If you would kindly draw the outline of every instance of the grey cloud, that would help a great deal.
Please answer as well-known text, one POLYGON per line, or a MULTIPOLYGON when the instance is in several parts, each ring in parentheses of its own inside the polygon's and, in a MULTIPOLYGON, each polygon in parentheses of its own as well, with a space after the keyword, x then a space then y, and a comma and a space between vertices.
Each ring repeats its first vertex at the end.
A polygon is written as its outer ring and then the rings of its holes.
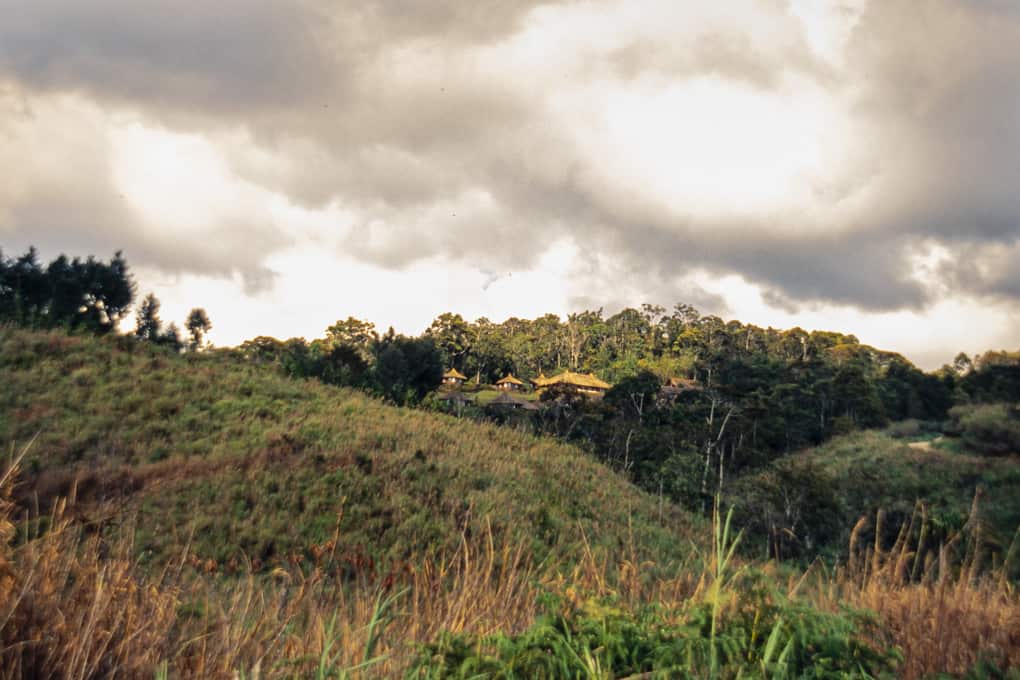
MULTIPOLYGON (((469 3, 415 3, 398 0, 378 0, 355 3, 333 3, 326 0, 192 0, 140 2, 133 0, 33 0, 0 0, 0 73, 35 91, 83 92, 104 101, 149 109, 149 113, 178 123, 216 120, 241 125, 261 123, 265 133, 287 136, 281 127, 294 122, 290 114, 300 108, 300 117, 335 118, 335 113, 355 107, 362 98, 378 99, 378 90, 388 86, 381 60, 396 46, 417 45, 425 49, 493 40, 510 33, 539 1, 488 0, 469 3)), ((417 96, 417 114, 427 116, 439 99, 417 96)), ((392 115, 384 108, 372 112, 383 119, 392 115)), ((408 132, 411 126, 399 125, 399 131, 408 132)), ((348 132, 360 135, 360 126, 348 132)))
POLYGON ((0 150, 0 165, 20 169, 7 177, 0 193, 0 240, 6 253, 22 252, 34 244, 46 258, 62 252, 74 255, 92 254, 107 256, 122 249, 131 265, 151 267, 169 273, 191 273, 224 278, 240 275, 246 292, 253 295, 269 289, 275 276, 265 263, 269 255, 288 245, 289 239, 272 224, 263 221, 214 223, 201 232, 182 233, 167 223, 154 223, 137 212, 116 187, 110 163, 111 152, 107 138, 82 112, 27 111, 4 118, 11 109, 0 99, 0 135, 7 142, 0 150), (59 161, 33 159, 41 138, 52 132, 32 126, 61 125, 59 161))
MULTIPOLYGON (((645 40, 636 40, 605 55, 605 66, 612 72, 626 80, 651 74, 666 78, 713 75, 763 89, 774 89, 781 85, 784 75, 792 72, 805 74, 822 81, 830 80, 833 76, 829 67, 813 55, 804 40, 792 39, 777 49, 766 51, 756 44, 746 32, 732 29, 698 35, 690 42, 666 42, 650 43, 645 40)), ((800 37, 793 27, 789 26, 791 37, 800 37)))
MULTIPOLYGON (((106 105, 138 109, 167 125, 202 131, 245 129, 254 147, 280 160, 275 165, 252 163, 241 149, 229 157, 239 175, 313 208, 333 201, 358 216, 351 233, 336 237, 337 248, 390 268, 437 255, 511 268, 526 266, 559 237, 613 255, 641 286, 667 298, 676 275, 695 267, 720 275, 734 273, 762 286, 767 299, 786 308, 831 301, 873 310, 917 309, 931 303, 939 291, 914 279, 910 261, 920 243, 942 244, 955 253, 972 252, 976 269, 959 264, 940 270, 941 284, 970 293, 1020 299, 1016 278, 998 264, 1020 231, 1020 87, 1020 12, 1009 2, 959 4, 934 0, 872 0, 853 35, 843 70, 821 66, 786 20, 778 20, 791 34, 774 52, 760 52, 746 31, 718 32, 677 44, 636 40, 595 60, 587 76, 676 78, 707 72, 762 88, 777 88, 788 70, 806 74, 851 108, 862 135, 856 172, 824 178, 816 194, 828 208, 859 200, 859 207, 828 225, 802 225, 800 214, 769 216, 738 225, 684 219, 616 184, 575 147, 569 126, 549 117, 547 86, 504 79, 478 66, 480 46, 495 46, 519 29, 538 2, 416 3, 377 0, 365 3, 260 2, 140 3, 130 0, 38 0, 32 3, 0 0, 0 76, 29 92, 76 92, 106 105), (479 191, 488 196, 488 204, 459 213, 479 191), (788 236, 775 236, 770 221, 789 220, 788 236)), ((112 225, 120 248, 131 242, 141 257, 186 271, 243 272, 248 289, 258 290, 270 279, 265 258, 289 241, 270 224, 223 227, 210 260, 165 238, 135 235, 131 215, 102 200, 88 205, 85 188, 46 204, 61 191, 51 186, 49 197, 20 210, 38 224, 45 204, 53 222, 74 214, 76 225, 50 235, 106 243, 97 222, 112 225)), ((109 187, 99 186, 94 196, 109 196, 109 187)))
POLYGON ((891 199, 907 197, 890 227, 920 236, 933 235, 944 242, 1010 241, 1020 235, 1020 163, 1020 91, 1015 87, 1020 74, 1020 12, 1016 6, 993 2, 960 4, 927 0, 923 2, 872 3, 857 29, 849 48, 871 86, 860 97, 860 112, 877 120, 876 152, 900 153, 911 159, 910 174, 896 178, 887 189, 891 199))
MULTIPOLYGON (((191 273, 220 278, 229 278, 236 274, 240 276, 246 295, 256 295, 272 288, 277 274, 263 263, 266 256, 286 246, 288 242, 274 228, 247 224, 243 226, 218 225, 201 234, 193 234, 183 237, 171 227, 145 224, 130 208, 118 205, 115 193, 68 193, 53 187, 42 186, 10 209, 6 219, 0 219, 0 237, 9 252, 23 251, 34 244, 48 257, 61 252, 72 254, 92 253, 100 255, 122 250, 131 265, 151 267, 169 273, 191 273)), ((104 187, 92 187, 102 192, 104 187)))
POLYGON ((315 92, 315 85, 336 69, 337 57, 326 48, 328 17, 308 3, 249 2, 242 0, 159 2, 135 2, 131 0, 34 0, 30 3, 13 0, 0 0, 0 72, 31 88, 44 91, 86 92, 102 100, 128 104, 240 114, 253 107, 288 107, 306 101, 315 92))
POLYGON ((1020 235, 1010 243, 985 243, 958 245, 955 249, 954 256, 941 264, 941 274, 949 289, 974 291, 986 296, 1003 300, 1020 300, 1020 235))

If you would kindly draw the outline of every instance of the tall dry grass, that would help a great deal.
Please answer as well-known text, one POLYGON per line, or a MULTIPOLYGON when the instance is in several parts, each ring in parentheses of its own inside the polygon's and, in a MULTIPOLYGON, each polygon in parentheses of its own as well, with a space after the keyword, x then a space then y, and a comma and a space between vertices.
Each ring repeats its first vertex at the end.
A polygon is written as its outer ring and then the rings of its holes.
POLYGON ((167 631, 174 628, 176 593, 153 579, 140 579, 126 544, 108 546, 97 536, 88 537, 67 517, 68 499, 57 502, 49 515, 20 523, 21 530, 29 535, 15 543, 17 529, 11 496, 18 469, 17 459, 0 478, 0 674, 2 678, 146 676, 167 653, 167 631))
POLYGON ((343 585, 330 576, 333 556, 326 550, 314 565, 261 575, 249 569, 245 577, 231 580, 204 574, 184 557, 157 574, 148 573, 134 560, 129 530, 105 539, 72 520, 68 511, 74 498, 59 500, 47 516, 17 519, 11 496, 19 467, 16 459, 0 478, 0 678, 150 678, 154 676, 209 678, 344 677, 388 677, 401 674, 419 644, 433 639, 442 630, 480 635, 524 629, 536 615, 537 578, 522 546, 496 543, 490 530, 481 542, 463 541, 458 552, 410 561, 403 572, 343 585))
POLYGON ((911 520, 902 527, 894 544, 887 549, 881 544, 883 513, 876 514, 873 542, 862 543, 861 536, 869 527, 869 518, 861 518, 852 532, 849 561, 821 581, 809 595, 817 606, 833 610, 842 605, 873 611, 902 653, 901 677, 911 680, 946 673, 959 676, 974 668, 979 660, 990 661, 1000 668, 1020 668, 1020 601, 1015 582, 1009 578, 1011 562, 1015 558, 1016 541, 998 565, 989 564, 982 541, 979 500, 976 496, 966 528, 939 545, 929 545, 929 520, 925 506, 918 502, 911 520))
MULTIPOLYGON (((457 551, 408 561, 403 568, 382 577, 340 582, 329 544, 316 551, 316 562, 262 574, 248 568, 240 578, 208 574, 184 554, 160 572, 145 570, 133 557, 130 526, 104 537, 71 518, 72 498, 58 501, 48 514, 18 519, 11 498, 17 475, 17 459, 0 478, 0 678, 149 678, 155 676, 209 678, 398 677, 406 673, 420 645, 435 641, 443 630, 483 637, 496 631, 513 635, 534 623, 542 591, 580 602, 589 597, 611 597, 619 607, 636 609, 654 603, 678 622, 700 601, 714 601, 713 621, 740 607, 742 582, 721 573, 742 571, 745 566, 729 549, 701 554, 693 544, 690 559, 667 578, 653 562, 641 561, 633 540, 616 555, 582 544, 580 559, 565 564, 533 563, 522 545, 495 539, 492 530, 475 540, 464 539, 457 551), (720 559, 735 560, 727 569, 720 559)), ((964 674, 982 657, 1002 667, 1020 666, 1020 599, 1005 567, 983 564, 979 521, 947 544, 927 546, 926 515, 922 506, 888 549, 877 539, 863 545, 864 523, 855 528, 850 562, 830 573, 818 567, 791 580, 787 595, 832 612, 844 606, 875 611, 885 639, 892 639, 902 654, 901 676, 913 679, 939 673, 964 674)))

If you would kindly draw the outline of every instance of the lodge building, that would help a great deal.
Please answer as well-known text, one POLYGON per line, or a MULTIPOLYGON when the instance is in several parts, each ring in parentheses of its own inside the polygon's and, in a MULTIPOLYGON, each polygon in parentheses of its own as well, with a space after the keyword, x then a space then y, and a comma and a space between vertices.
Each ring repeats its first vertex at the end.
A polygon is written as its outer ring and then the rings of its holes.
POLYGON ((585 395, 594 396, 602 396, 612 386, 591 374, 583 374, 570 371, 566 371, 550 378, 541 375, 533 381, 536 388, 539 392, 554 386, 558 385, 585 395))

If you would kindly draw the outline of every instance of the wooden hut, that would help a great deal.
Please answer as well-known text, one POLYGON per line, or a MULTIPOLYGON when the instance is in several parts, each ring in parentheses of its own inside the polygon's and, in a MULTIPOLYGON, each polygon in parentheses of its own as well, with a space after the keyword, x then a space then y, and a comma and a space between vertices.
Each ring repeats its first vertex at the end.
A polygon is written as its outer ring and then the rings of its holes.
POLYGON ((524 385, 523 381, 519 380, 511 374, 508 374, 496 382, 497 389, 504 391, 519 391, 524 385))

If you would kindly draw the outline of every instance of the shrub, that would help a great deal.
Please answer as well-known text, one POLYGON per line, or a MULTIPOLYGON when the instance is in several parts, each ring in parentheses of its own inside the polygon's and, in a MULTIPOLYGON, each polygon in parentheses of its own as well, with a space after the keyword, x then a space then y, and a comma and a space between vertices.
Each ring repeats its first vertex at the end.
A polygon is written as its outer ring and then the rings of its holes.
POLYGON ((951 409, 950 414, 955 426, 953 429, 959 433, 965 445, 976 452, 985 455, 996 456, 1020 453, 1020 408, 1015 404, 998 403, 972 406, 959 406, 951 409))
POLYGON ((866 635, 877 630, 873 619, 854 612, 827 613, 761 590, 744 593, 737 612, 725 621, 714 637, 711 632, 711 604, 700 602, 677 621, 655 606, 631 612, 617 608, 612 601, 591 600, 565 614, 561 612, 564 602, 549 597, 547 611, 531 628, 518 635, 498 634, 482 640, 469 635, 442 634, 435 643, 424 646, 413 667, 412 676, 432 680, 456 680, 478 677, 508 678, 645 677, 757 677, 868 678, 890 673, 896 665, 896 654, 869 644, 866 635))

